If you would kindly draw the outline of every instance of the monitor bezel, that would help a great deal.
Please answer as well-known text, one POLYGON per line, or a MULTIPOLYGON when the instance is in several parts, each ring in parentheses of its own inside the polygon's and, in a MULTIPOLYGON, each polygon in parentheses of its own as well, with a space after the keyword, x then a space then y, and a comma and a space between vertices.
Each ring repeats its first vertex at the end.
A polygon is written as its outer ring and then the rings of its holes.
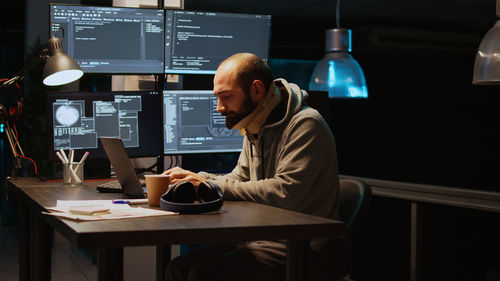
POLYGON ((95 74, 123 75, 146 75, 150 74, 155 75, 164 75, 165 63, 166 62, 164 45, 165 45, 165 9, 160 8, 142 7, 129 7, 117 6, 95 5, 80 4, 62 3, 49 3, 48 16, 48 26, 49 38, 52 34, 51 27, 51 16, 52 6, 59 6, 82 7, 109 8, 126 9, 152 10, 163 11, 163 28, 162 45, 163 47, 161 51, 162 55, 162 69, 157 72, 143 72, 129 71, 125 72, 93 71, 89 72, 84 70, 84 75, 95 74))
MULTIPOLYGON (((165 8, 164 19, 166 27, 167 21, 167 11, 182 12, 189 12, 212 13, 218 14, 241 15, 258 16, 269 17, 269 29, 268 36, 267 53, 267 57, 261 59, 268 63, 270 59, 270 54, 272 34, 273 16, 270 14, 245 13, 233 12, 223 12, 211 10, 199 10, 191 9, 187 10, 183 9, 165 8)), ((186 70, 172 69, 168 71, 165 68, 167 61, 167 57, 171 54, 167 54, 165 50, 166 38, 164 41, 164 52, 163 50, 165 60, 164 63, 164 74, 172 74, 183 75, 181 74, 190 75, 213 75, 216 73, 216 69, 214 70, 186 70)), ((166 36, 167 32, 165 27, 164 32, 164 36, 166 36)))
POLYGON ((164 100, 163 102, 165 92, 196 92, 209 93, 213 94, 213 91, 204 89, 204 90, 170 89, 164 89, 161 94, 162 98, 162 120, 163 124, 162 131, 163 151, 163 155, 167 156, 178 155, 183 155, 206 154, 216 154, 237 153, 241 153, 243 146, 243 141, 246 136, 242 136, 243 138, 241 142, 241 148, 237 149, 219 150, 183 150, 169 151, 165 151, 165 138, 164 125, 165 127, 164 120, 164 113, 165 107, 163 106, 164 100))
MULTIPOLYGON (((62 99, 65 96, 70 96, 74 94, 82 95, 86 94, 101 95, 116 95, 124 92, 127 95, 132 95, 135 93, 147 93, 156 92, 159 100, 159 113, 162 114, 163 110, 163 103, 162 101, 163 95, 161 91, 147 90, 138 90, 134 91, 101 91, 97 92, 85 91, 72 92, 68 91, 60 92, 47 92, 46 109, 47 111, 46 118, 48 130, 48 136, 49 140, 47 143, 47 148, 49 157, 49 161, 57 161, 60 159, 56 156, 56 152, 54 149, 54 127, 52 118, 53 116, 51 112, 52 105, 51 101, 55 101, 58 97, 62 99)), ((161 116, 157 116, 160 118, 157 130, 155 134, 158 140, 157 149, 154 149, 150 152, 138 153, 130 148, 126 148, 128 154, 130 158, 159 157, 163 155, 163 142, 164 144, 163 135, 163 121, 161 116)), ((93 160, 108 159, 99 140, 97 140, 97 148, 89 149, 75 149, 74 151, 75 159, 80 159, 86 151, 90 152, 88 159, 93 160)), ((66 154, 69 150, 65 150, 66 154)))

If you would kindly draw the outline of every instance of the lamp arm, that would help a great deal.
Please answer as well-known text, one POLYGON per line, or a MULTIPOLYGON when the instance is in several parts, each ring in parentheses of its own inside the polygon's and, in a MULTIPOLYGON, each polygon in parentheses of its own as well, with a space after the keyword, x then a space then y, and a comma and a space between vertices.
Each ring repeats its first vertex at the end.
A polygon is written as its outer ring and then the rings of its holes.
POLYGON ((33 58, 29 61, 11 78, 7 80, 0 85, 0 88, 5 88, 17 82, 18 81, 23 79, 25 74, 41 62, 47 59, 48 55, 48 51, 45 47, 45 49, 43 49, 40 55, 33 58))

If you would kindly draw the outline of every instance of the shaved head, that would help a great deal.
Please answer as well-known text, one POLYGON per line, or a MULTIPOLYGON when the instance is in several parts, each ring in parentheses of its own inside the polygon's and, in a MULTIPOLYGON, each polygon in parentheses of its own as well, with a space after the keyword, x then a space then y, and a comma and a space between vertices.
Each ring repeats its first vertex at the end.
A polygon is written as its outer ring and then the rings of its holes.
POLYGON ((220 65, 217 70, 216 76, 223 76, 228 79, 230 79, 241 87, 246 94, 249 94, 249 90, 251 85, 254 80, 259 80, 263 82, 266 91, 268 90, 273 80, 273 76, 271 70, 267 64, 267 63, 254 54, 248 53, 237 53, 224 60, 220 65))
POLYGON ((214 77, 214 95, 217 96, 217 111, 226 117, 226 127, 231 128, 233 127, 244 118, 254 111, 258 104, 266 95, 272 83, 272 74, 270 69, 266 63, 254 54, 246 53, 238 53, 226 59, 220 64, 214 77))

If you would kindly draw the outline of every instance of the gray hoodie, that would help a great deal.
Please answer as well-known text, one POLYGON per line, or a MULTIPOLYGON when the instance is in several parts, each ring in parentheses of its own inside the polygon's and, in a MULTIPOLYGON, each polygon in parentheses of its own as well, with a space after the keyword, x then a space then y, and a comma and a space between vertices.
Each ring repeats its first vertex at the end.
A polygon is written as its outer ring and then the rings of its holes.
POLYGON ((262 126, 256 142, 252 143, 247 135, 244 140, 243 147, 236 167, 228 174, 221 176, 201 172, 200 175, 219 185, 223 191, 225 200, 246 200, 301 212, 328 218, 336 218, 339 204, 339 187, 336 146, 333 135, 325 121, 318 112, 304 104, 309 94, 297 86, 282 79, 278 79, 273 82, 280 90, 284 104, 279 104, 273 111, 266 124, 262 126), (279 109, 281 105, 283 115, 274 121, 270 121, 279 109))

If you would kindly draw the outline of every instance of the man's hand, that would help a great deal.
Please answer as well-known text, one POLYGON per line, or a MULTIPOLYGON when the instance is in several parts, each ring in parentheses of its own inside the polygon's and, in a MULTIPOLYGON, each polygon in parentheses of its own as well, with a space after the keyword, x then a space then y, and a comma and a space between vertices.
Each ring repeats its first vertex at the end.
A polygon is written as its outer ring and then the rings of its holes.
POLYGON ((172 184, 183 181, 190 181, 195 187, 196 188, 198 187, 200 183, 206 181, 206 179, 205 179, 193 172, 186 170, 183 169, 179 167, 174 167, 174 168, 164 171, 162 174, 171 176, 170 177, 170 184, 172 184))

